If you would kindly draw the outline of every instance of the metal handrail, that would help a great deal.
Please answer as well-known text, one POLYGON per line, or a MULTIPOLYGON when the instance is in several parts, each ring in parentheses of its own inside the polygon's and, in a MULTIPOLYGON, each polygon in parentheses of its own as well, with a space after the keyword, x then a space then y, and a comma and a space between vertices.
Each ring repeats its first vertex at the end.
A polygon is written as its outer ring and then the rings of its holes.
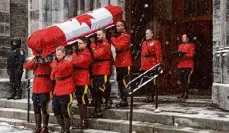
POLYGON ((28 97, 27 95, 27 122, 30 122, 30 111, 31 107, 30 102, 30 91, 32 87, 31 85, 30 87, 30 80, 32 79, 28 79, 27 90, 28 95, 27 93, 28 97))
POLYGON ((154 76, 148 80, 143 83, 135 89, 130 92, 129 91, 129 95, 133 95, 133 93, 134 93, 141 88, 151 81, 158 77, 160 75, 156 75, 154 76))
MULTIPOLYGON (((154 75, 155 76, 149 77, 149 79, 148 80, 141 84, 136 88, 132 90, 131 88, 131 84, 138 80, 140 78, 146 75, 147 73, 155 68, 161 64, 156 64, 156 65, 152 67, 146 71, 142 74, 137 77, 131 81, 126 85, 126 89, 128 89, 131 91, 128 93, 131 98, 130 113, 129 128, 129 133, 132 133, 132 127, 133 111, 133 93, 134 93, 138 90, 144 86, 148 83, 155 79, 161 74, 163 73, 163 70, 162 70, 154 75)), ((156 99, 155 102, 156 106, 155 107, 157 110, 158 106, 158 87, 154 88, 155 90, 156 99)))
POLYGON ((128 83, 126 86, 126 88, 129 88, 132 83, 133 83, 140 78, 144 76, 149 72, 160 65, 159 63, 157 64, 146 71, 138 76, 138 77, 135 78, 129 82, 128 83))

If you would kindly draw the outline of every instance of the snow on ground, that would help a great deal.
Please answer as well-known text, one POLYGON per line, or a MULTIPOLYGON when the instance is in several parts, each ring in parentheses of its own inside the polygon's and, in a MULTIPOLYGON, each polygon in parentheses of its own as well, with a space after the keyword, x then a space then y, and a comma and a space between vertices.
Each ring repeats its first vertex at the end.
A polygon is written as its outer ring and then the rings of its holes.
POLYGON ((6 123, 1 122, 0 125, 0 133, 32 133, 32 130, 28 130, 23 127, 15 127, 6 123))

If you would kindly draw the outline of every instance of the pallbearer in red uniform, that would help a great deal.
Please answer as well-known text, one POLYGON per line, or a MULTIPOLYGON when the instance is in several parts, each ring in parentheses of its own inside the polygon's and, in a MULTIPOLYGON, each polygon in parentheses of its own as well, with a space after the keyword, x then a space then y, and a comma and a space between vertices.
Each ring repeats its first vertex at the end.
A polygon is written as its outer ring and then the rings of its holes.
MULTIPOLYGON (((146 41, 143 42, 141 52, 141 66, 140 70, 144 72, 145 71, 146 71, 157 64, 161 64, 162 62, 161 46, 159 41, 157 40, 153 40, 153 33, 152 29, 147 29, 146 32, 145 37, 146 35, 146 41)), ((148 91, 148 96, 145 100, 145 102, 149 103, 154 101, 155 88, 157 87, 157 79, 156 79, 152 82, 148 83, 147 87, 148 91)), ((157 73, 157 68, 155 68, 155 69, 148 73, 147 75, 149 76, 157 73)), ((148 80, 147 78, 143 80, 148 80)))
POLYGON ((116 28, 119 35, 117 37, 113 37, 111 38, 111 42, 115 48, 116 52, 115 67, 116 65, 117 77, 118 86, 121 96, 121 101, 118 105, 117 103, 117 107, 123 107, 128 106, 127 95, 127 93, 125 93, 125 86, 130 78, 132 62, 132 57, 130 48, 131 46, 130 34, 129 36, 126 32, 126 25, 124 21, 123 20, 118 22, 116 28))
POLYGON ((193 59, 195 52, 195 46, 194 44, 190 42, 190 36, 187 35, 189 34, 184 34, 183 33, 182 38, 183 43, 179 45, 178 50, 180 53, 180 60, 177 67, 178 69, 179 76, 178 85, 181 90, 181 96, 178 96, 178 98, 180 98, 187 99, 188 97, 190 83, 190 79, 193 71, 194 63, 193 59))
MULTIPOLYGON (((50 76, 51 72, 51 68, 50 63, 39 63, 34 60, 39 57, 36 57, 32 59, 32 60, 25 64, 24 68, 28 70, 33 70, 34 77, 33 84, 33 92, 32 97, 34 110, 36 127, 34 131, 32 132, 37 133, 48 133, 48 124, 49 118, 48 105, 51 99, 51 93, 52 89, 50 76), (41 128, 41 121, 43 121, 43 128, 41 128), (41 111, 42 113, 42 119, 41 116, 41 111)), ((35 52, 39 52, 37 51, 32 51, 35 52)))
POLYGON ((70 116, 71 118, 70 109, 71 105, 73 100, 72 95, 75 89, 75 87, 73 77, 73 62, 71 58, 67 58, 65 57, 66 53, 66 51, 65 47, 61 46, 58 46, 56 49, 56 61, 55 59, 52 63, 52 68, 51 79, 55 81, 55 85, 53 93, 53 98, 52 103, 53 111, 58 123, 61 127, 61 133, 70 133, 70 122, 71 124, 70 116))
POLYGON ((93 60, 92 68, 93 82, 93 89, 97 90, 96 91, 96 103, 94 112, 91 117, 98 118, 98 117, 102 117, 101 108, 101 102, 103 96, 105 98, 106 106, 111 106, 111 103, 108 105, 110 94, 110 89, 112 89, 108 86, 110 85, 108 80, 111 73, 111 58, 112 60, 111 46, 107 40, 106 39, 106 33, 104 29, 101 29, 97 31, 97 38, 98 42, 96 43, 92 43, 90 46, 92 50, 93 60))
POLYGON ((80 124, 76 127, 74 128, 84 129, 88 128, 87 113, 87 104, 86 102, 87 98, 87 94, 88 88, 90 84, 90 78, 89 69, 91 62, 91 55, 89 50, 87 47, 87 45, 86 38, 82 38, 77 40, 77 44, 75 44, 79 46, 77 48, 74 52, 73 50, 72 59, 74 66, 73 65, 74 73, 75 92, 76 96, 79 106, 80 112, 80 120, 81 118, 80 124))

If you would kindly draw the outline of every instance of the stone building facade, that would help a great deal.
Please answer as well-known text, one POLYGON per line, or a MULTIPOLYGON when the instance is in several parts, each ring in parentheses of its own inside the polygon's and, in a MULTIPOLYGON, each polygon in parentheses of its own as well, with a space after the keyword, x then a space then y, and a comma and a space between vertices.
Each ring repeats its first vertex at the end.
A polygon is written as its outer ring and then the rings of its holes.
MULTIPOLYGON (((110 4, 114 5, 118 5, 125 9, 125 0, 1 0, 0 3, 0 78, 7 78, 6 69, 6 54, 9 49, 10 45, 10 38, 16 36, 21 37, 24 42, 30 34, 35 31, 65 20, 68 18, 79 15, 85 12, 110 4)), ((212 99, 213 103, 218 104, 222 108, 229 110, 229 4, 228 0, 213 0, 213 59, 214 81, 212 89, 212 99)), ((28 50, 28 55, 31 56, 31 54, 28 50)))
POLYGON ((227 0, 213 0, 213 65, 214 77, 214 81, 212 89, 212 101, 219 106, 224 109, 229 110, 229 1, 227 0))

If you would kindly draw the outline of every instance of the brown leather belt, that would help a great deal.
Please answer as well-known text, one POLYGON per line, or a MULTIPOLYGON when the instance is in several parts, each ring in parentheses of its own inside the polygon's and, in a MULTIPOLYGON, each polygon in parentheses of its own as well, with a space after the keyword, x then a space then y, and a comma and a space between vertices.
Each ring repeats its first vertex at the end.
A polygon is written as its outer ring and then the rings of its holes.
POLYGON ((155 54, 152 54, 148 55, 144 55, 144 57, 155 57, 157 55, 155 54))
POLYGON ((87 68, 77 67, 75 66, 72 68, 75 70, 90 70, 87 68))
POLYGON ((42 74, 38 74, 34 76, 37 78, 42 78, 40 77, 48 78, 51 76, 49 75, 42 74))
POLYGON ((111 59, 105 59, 101 60, 95 59, 94 62, 100 62, 111 61, 111 59))
POLYGON ((57 77, 56 80, 59 81, 65 80, 73 76, 71 75, 67 75, 69 76, 61 77, 57 77))
POLYGON ((117 52, 118 54, 123 52, 128 51, 131 49, 129 48, 125 48, 127 49, 120 50, 116 50, 116 54, 117 52))

